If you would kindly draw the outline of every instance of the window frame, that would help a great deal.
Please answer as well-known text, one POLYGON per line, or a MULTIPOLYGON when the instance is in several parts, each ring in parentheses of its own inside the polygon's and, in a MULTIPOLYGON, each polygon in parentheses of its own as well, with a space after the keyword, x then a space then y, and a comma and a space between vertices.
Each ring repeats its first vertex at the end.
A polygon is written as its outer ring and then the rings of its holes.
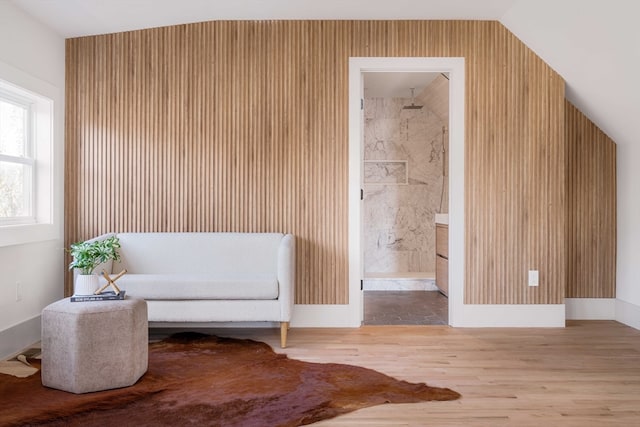
POLYGON ((0 60, 0 85, 4 90, 23 98, 33 100, 32 147, 32 156, 35 161, 33 172, 34 189, 32 214, 34 214, 34 222, 0 225, 0 247, 3 247, 62 239, 63 233, 62 213, 63 201, 63 187, 64 176, 63 172, 64 154, 62 145, 63 137, 63 115, 64 98, 62 89, 12 66, 0 60))

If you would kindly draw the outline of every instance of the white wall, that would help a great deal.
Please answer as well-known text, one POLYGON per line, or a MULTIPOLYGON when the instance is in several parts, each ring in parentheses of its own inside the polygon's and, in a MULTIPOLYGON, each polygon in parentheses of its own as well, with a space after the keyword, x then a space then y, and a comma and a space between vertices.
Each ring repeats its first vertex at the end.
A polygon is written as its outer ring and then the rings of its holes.
POLYGON ((617 238, 617 277, 616 298, 624 304, 617 304, 616 319, 629 325, 640 328, 640 199, 638 191, 638 183, 640 183, 640 169, 638 165, 640 158, 640 139, 634 144, 620 144, 617 148, 617 225, 618 229, 617 238))
POLYGON ((617 298, 640 306, 640 195, 638 191, 638 185, 640 181, 640 169, 637 164, 640 159, 640 140, 637 144, 633 144, 618 146, 617 158, 618 200, 618 227, 617 280, 618 284, 617 291, 617 298))
POLYGON ((63 226, 62 222, 63 202, 63 170, 64 80, 65 47, 63 38, 30 17, 7 1, 0 1, 0 78, 22 85, 31 85, 27 88, 36 91, 39 81, 54 88, 54 187, 53 191, 54 207, 54 223, 58 230, 56 239, 25 244, 0 247, 0 359, 38 340, 40 334, 38 317, 45 306, 63 296, 63 226), (21 301, 16 301, 16 282, 21 284, 21 301))

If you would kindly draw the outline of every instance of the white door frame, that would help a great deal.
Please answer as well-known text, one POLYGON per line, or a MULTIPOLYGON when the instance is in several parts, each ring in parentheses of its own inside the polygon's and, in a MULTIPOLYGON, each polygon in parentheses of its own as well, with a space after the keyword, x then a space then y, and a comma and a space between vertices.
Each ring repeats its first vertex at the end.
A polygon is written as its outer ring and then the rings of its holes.
POLYGON ((359 326, 363 318, 363 306, 361 286, 363 275, 362 242, 362 218, 360 193, 363 183, 363 171, 362 163, 364 147, 363 139, 363 114, 360 103, 363 98, 363 72, 391 72, 448 73, 449 79, 449 210, 449 325, 455 325, 458 308, 463 303, 464 273, 464 116, 465 62, 464 58, 377 57, 373 58, 351 57, 349 64, 349 293, 350 319, 359 326))
POLYGON ((383 57, 372 58, 352 57, 349 61, 349 147, 348 216, 349 303, 328 305, 294 305, 292 319, 292 327, 360 327, 363 319, 363 301, 360 281, 363 277, 362 243, 362 220, 360 194, 363 180, 363 121, 360 103, 363 96, 363 72, 444 72, 449 74, 449 261, 449 325, 460 327, 563 327, 565 320, 565 304, 478 305, 464 304, 464 284, 465 258, 464 189, 465 163, 464 153, 465 127, 465 58, 445 58, 383 57))

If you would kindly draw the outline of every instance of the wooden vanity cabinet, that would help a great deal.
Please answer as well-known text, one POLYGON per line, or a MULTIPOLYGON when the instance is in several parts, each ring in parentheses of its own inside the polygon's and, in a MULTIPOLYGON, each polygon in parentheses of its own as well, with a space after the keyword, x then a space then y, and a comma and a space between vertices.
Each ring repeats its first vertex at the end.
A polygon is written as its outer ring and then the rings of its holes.
POLYGON ((448 297, 448 225, 444 224, 436 224, 436 285, 442 294, 448 297))

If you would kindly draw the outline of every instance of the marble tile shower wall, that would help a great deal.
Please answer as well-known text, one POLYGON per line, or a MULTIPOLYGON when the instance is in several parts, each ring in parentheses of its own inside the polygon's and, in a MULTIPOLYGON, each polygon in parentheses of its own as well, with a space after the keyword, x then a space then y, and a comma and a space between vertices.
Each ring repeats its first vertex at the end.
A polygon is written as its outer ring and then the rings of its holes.
POLYGON ((365 120, 364 131, 365 138, 364 167, 364 265, 366 274, 385 273, 435 272, 435 232, 434 215, 438 212, 447 212, 447 193, 448 177, 443 181, 443 163, 448 156, 448 132, 443 136, 443 126, 448 126, 448 119, 440 117, 427 104, 420 110, 404 110, 403 106, 408 105, 410 100, 399 98, 365 98, 364 111, 365 120), (447 155, 443 154, 443 142, 447 155))

